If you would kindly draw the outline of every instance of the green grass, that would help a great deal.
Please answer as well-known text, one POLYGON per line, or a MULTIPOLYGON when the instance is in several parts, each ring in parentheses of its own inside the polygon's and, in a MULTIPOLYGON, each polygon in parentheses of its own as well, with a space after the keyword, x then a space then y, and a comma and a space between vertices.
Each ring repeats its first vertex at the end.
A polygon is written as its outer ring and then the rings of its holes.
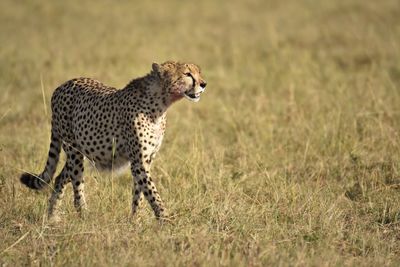
POLYGON ((0 265, 165 266, 399 266, 400 262, 400 26, 400 7, 397 0, 370 1, 354 0, 319 1, 315 0, 285 1, 127 1, 20 1, 2 0, 0 7, 0 265), (65 80, 79 76, 93 77, 121 89, 130 79, 148 73, 152 62, 162 62, 170 59, 193 62, 200 65, 208 82, 207 90, 198 104, 182 100, 169 109, 167 130, 163 145, 153 166, 153 175, 167 206, 176 217, 172 224, 159 225, 147 204, 143 206, 135 220, 130 220, 131 176, 128 172, 117 178, 94 170, 86 172, 86 193, 89 211, 83 220, 74 211, 70 185, 62 204, 63 220, 58 226, 47 226, 45 219, 49 192, 35 193, 21 186, 18 179, 22 171, 40 172, 45 163, 49 141, 49 100, 54 89, 65 80))

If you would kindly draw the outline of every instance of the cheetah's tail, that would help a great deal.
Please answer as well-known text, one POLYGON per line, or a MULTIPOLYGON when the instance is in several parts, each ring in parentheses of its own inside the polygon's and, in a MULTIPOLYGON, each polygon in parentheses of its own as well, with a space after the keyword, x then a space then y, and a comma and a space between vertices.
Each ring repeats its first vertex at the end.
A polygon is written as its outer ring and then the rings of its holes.
POLYGON ((61 141, 52 131, 50 147, 47 162, 44 171, 39 175, 34 175, 30 173, 23 173, 20 178, 21 183, 32 189, 38 190, 42 189, 47 185, 48 185, 53 177, 56 170, 57 164, 59 160, 59 156, 61 148, 61 141))

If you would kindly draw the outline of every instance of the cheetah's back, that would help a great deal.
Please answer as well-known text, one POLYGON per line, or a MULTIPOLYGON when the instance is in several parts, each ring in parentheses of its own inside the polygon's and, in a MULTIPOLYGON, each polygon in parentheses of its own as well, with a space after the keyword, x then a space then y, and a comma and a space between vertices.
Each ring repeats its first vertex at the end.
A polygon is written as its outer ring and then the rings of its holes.
POLYGON ((110 169, 113 167, 119 167, 125 164, 128 160, 124 147, 126 147, 121 135, 121 130, 119 126, 120 116, 118 90, 107 86, 95 80, 87 78, 79 78, 68 81, 56 89, 52 98, 52 126, 54 131, 66 142, 71 144, 88 158, 95 162, 97 167, 101 169, 110 169))

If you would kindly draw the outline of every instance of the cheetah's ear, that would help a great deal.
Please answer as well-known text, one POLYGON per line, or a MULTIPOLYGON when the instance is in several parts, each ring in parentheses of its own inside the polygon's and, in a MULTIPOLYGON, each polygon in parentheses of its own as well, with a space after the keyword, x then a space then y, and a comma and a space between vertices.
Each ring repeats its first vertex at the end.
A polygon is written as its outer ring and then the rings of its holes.
POLYGON ((161 73, 161 66, 157 63, 152 63, 152 67, 153 71, 159 74, 161 73))

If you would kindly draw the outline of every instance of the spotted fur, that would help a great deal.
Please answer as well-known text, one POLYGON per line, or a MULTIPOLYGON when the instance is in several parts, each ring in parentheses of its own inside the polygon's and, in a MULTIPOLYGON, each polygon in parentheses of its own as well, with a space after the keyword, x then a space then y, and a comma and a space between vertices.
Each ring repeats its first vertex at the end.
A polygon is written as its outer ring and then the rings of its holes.
POLYGON ((165 218, 167 213, 150 173, 151 164, 162 142, 166 124, 166 111, 172 103, 184 97, 197 102, 205 88, 206 83, 201 76, 200 70, 197 65, 169 61, 162 64, 153 63, 151 72, 145 76, 133 80, 120 90, 107 86, 96 80, 88 78, 80 78, 69 80, 56 89, 51 98, 52 117, 51 140, 47 161, 44 171, 39 175, 24 173, 20 179, 23 184, 32 189, 41 189, 50 183, 55 173, 61 148, 62 147, 67 157, 65 165, 59 175, 55 178, 54 187, 49 202, 48 214, 50 219, 58 217, 58 206, 63 194, 63 189, 68 182, 72 183, 74 194, 74 205, 78 211, 85 209, 86 205, 84 194, 83 163, 85 157, 89 159, 100 169, 113 169, 129 164, 133 177, 133 185, 132 214, 135 214, 143 195, 150 204, 157 218, 165 218))

